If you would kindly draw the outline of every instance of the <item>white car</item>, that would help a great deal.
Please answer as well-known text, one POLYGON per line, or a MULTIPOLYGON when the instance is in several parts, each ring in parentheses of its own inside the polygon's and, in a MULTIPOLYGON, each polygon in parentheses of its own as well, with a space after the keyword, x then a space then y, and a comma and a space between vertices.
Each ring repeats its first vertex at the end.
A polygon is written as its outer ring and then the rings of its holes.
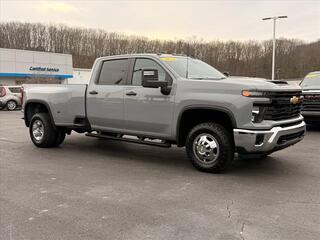
POLYGON ((8 108, 6 109, 12 111, 14 110, 21 106, 21 95, 22 97, 21 90, 21 86, 0 86, 0 109, 8 108))

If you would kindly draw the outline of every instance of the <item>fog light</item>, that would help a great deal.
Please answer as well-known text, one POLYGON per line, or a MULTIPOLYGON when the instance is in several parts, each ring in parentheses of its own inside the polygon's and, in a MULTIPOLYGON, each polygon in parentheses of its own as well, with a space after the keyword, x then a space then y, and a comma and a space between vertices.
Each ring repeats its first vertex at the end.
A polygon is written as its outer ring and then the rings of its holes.
POLYGON ((264 134, 258 134, 256 137, 255 145, 259 145, 258 146, 263 144, 264 140, 264 134))
POLYGON ((263 121, 264 113, 264 107, 260 106, 253 106, 252 113, 251 121, 254 123, 259 123, 263 121))

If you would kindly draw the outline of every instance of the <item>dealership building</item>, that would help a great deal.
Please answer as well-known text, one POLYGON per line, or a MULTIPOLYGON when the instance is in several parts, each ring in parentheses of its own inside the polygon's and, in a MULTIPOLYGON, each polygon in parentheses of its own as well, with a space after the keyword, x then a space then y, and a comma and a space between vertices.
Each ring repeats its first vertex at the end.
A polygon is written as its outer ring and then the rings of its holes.
POLYGON ((46 52, 31 51, 0 48, 0 85, 18 85, 28 83, 64 83, 73 78, 72 54, 65 54, 46 52))

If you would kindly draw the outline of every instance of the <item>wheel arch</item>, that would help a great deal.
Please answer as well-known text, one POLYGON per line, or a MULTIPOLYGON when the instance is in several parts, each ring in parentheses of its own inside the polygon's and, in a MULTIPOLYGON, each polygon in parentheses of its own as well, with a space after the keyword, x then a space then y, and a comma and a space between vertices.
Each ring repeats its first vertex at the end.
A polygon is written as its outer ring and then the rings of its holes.
MULTIPOLYGON (((194 126, 201 123, 209 121, 226 124, 230 130, 235 129, 237 125, 233 112, 228 109, 223 107, 215 106, 195 105, 197 106, 190 106, 183 108, 179 115, 176 128, 176 141, 178 146, 181 147, 185 145, 185 141, 189 130, 194 126)), ((233 134, 233 131, 230 132, 233 134)))
POLYGON ((24 106, 24 118, 25 124, 28 128, 29 127, 32 116, 37 113, 48 113, 53 126, 55 127, 53 116, 49 105, 48 103, 42 100, 30 100, 26 102, 24 106))

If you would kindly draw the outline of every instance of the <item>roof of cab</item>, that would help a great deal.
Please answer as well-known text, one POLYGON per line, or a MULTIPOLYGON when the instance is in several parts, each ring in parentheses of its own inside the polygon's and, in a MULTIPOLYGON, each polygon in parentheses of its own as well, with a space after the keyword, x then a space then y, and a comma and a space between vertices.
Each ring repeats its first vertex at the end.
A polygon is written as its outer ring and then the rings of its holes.
POLYGON ((22 86, 20 85, 9 85, 11 86, 3 85, 4 86, 0 85, 0 87, 13 88, 18 88, 22 86))
POLYGON ((143 57, 147 57, 145 56, 152 57, 156 57, 156 58, 172 56, 177 57, 188 57, 185 55, 180 54, 176 54, 158 53, 137 53, 133 54, 127 54, 115 55, 105 56, 97 58, 99 60, 111 59, 122 58, 128 58, 143 57))

